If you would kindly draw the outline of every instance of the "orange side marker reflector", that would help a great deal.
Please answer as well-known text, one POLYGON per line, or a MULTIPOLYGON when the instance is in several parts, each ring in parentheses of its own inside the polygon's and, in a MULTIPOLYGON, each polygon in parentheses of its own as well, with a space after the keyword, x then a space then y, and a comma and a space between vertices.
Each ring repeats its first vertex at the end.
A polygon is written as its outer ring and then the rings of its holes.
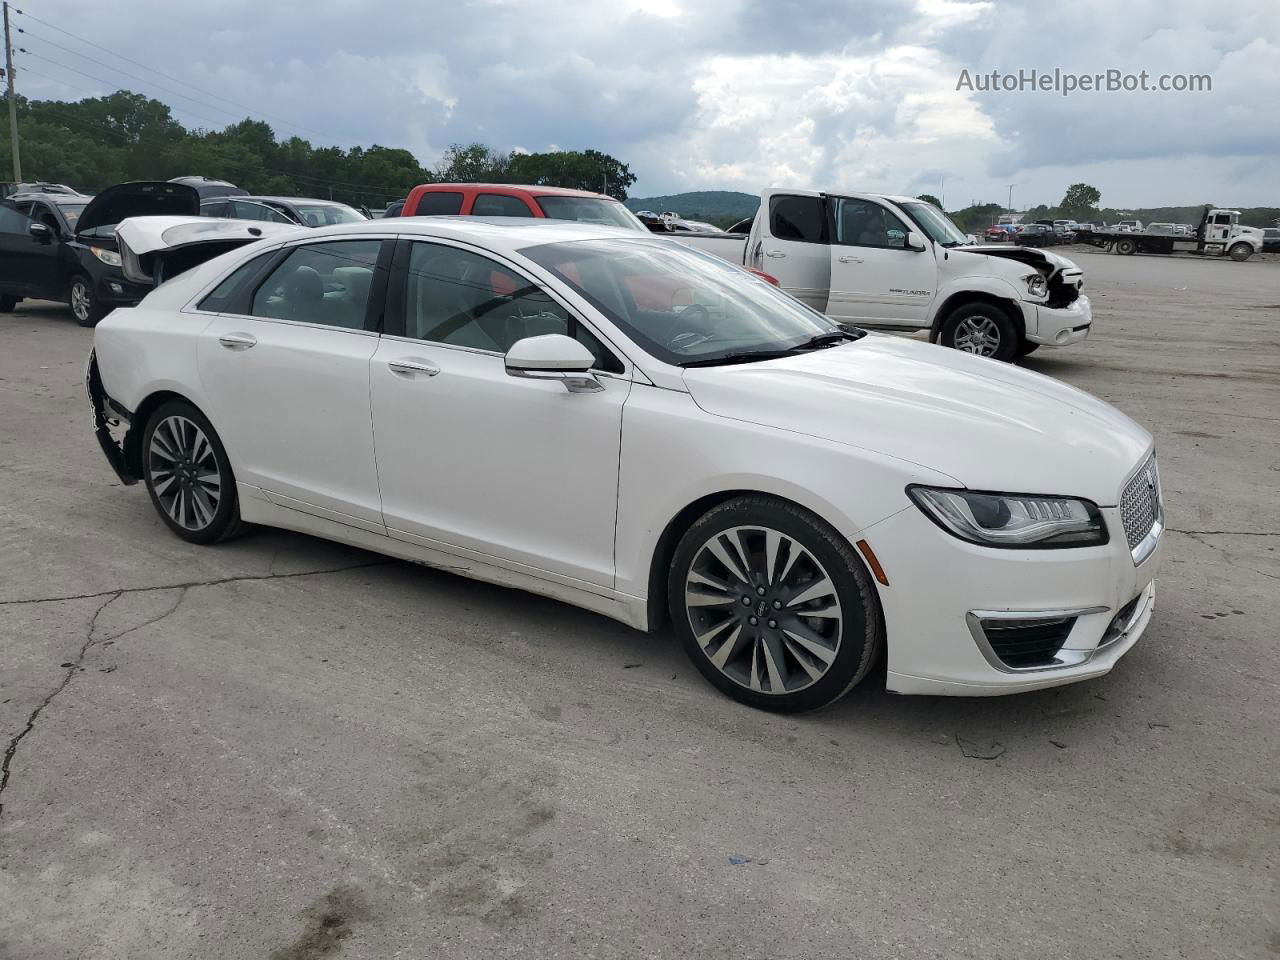
POLYGON ((868 542, 864 539, 856 542, 856 546, 864 556, 870 568, 878 582, 885 586, 889 586, 889 581, 877 557, 868 542))

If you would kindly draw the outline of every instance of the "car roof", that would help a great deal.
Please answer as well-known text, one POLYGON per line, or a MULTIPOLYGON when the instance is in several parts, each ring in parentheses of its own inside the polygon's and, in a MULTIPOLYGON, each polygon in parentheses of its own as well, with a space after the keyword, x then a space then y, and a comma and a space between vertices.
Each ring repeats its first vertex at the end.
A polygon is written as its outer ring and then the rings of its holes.
POLYGON ((342 206, 350 206, 339 201, 317 198, 302 197, 294 196, 263 195, 247 195, 233 198, 241 200, 274 201, 292 203, 300 203, 342 206))
POLYGON ((4 199, 12 201, 42 201, 56 205, 87 204, 92 197, 78 194, 74 195, 59 193, 32 192, 13 193, 4 199))
POLYGON ((502 195, 517 196, 525 195, 532 196, 567 196, 602 199, 618 202, 613 198, 599 193, 583 190, 549 186, 474 183, 435 183, 421 185, 414 189, 426 192, 456 192, 462 190, 473 190, 502 195))
POLYGON ((308 231, 306 237, 308 241, 329 236, 342 237, 357 236, 361 234, 415 236, 473 242, 497 252, 514 252, 527 247, 547 243, 602 239, 663 240, 652 234, 621 227, 609 227, 581 222, 527 217, 430 216, 370 220, 359 223, 321 227, 308 231))

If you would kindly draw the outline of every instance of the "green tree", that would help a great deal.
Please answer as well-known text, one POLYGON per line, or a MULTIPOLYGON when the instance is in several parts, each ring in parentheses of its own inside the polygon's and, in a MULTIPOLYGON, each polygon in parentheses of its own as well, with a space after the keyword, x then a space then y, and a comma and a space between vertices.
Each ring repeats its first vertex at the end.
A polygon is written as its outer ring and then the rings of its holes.
POLYGON ((531 154, 511 154, 507 170, 510 176, 510 181, 532 185, 555 186, 605 193, 619 200, 627 200, 627 190, 637 180, 626 164, 611 156, 594 150, 579 151, 560 151, 531 154))
POLYGON ((1071 185, 1067 190, 1058 208, 1063 216, 1079 221, 1090 221, 1096 216, 1101 196, 1100 191, 1086 183, 1077 183, 1071 185))
POLYGON ((942 202, 936 197, 927 193, 918 196, 917 199, 921 200, 934 205, 940 209, 942 208, 942 202))
POLYGON ((508 183, 508 170, 511 158, 509 154, 496 151, 482 143, 476 142, 466 145, 454 143, 447 149, 437 167, 438 182, 472 182, 508 183))

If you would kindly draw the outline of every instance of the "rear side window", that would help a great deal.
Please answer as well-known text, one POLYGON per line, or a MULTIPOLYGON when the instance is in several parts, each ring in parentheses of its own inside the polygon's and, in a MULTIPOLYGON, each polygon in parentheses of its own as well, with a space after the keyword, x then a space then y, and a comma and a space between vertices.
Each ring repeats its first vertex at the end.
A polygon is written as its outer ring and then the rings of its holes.
POLYGON ((415 213, 416 216, 451 215, 456 215, 460 213, 464 194, 457 192, 426 192, 419 197, 415 213))
POLYGON ((294 321, 351 329, 364 329, 365 316, 382 240, 360 240, 309 244, 297 247, 275 268, 258 289, 252 300, 251 316, 294 321))
POLYGON ((493 194, 479 194, 473 204, 471 214, 475 216, 491 216, 532 217, 533 213, 522 199, 517 197, 493 194))
POLYGON ((775 196, 770 199, 770 232, 776 239, 815 243, 826 243, 825 218, 821 197, 775 196))
POLYGON ((31 222, 28 216, 21 212, 14 206, 7 204, 0 204, 0 232, 7 233, 26 233, 31 222))
POLYGON ((268 260, 275 256, 276 251, 271 251, 251 259, 233 271, 199 302, 198 309, 213 312, 237 312, 235 304, 239 300, 244 288, 265 265, 268 260))

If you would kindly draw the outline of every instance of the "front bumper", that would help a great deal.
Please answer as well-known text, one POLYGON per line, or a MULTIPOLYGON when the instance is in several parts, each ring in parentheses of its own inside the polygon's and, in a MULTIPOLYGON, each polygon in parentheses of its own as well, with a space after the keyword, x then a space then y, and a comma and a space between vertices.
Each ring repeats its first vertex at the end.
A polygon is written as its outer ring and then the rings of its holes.
POLYGON ((1101 508, 1112 539, 1104 546, 1056 550, 1004 550, 970 544, 946 534, 913 505, 864 531, 882 564, 892 585, 880 590, 888 641, 888 690, 910 694, 986 696, 1042 689, 1104 675, 1138 641, 1150 620, 1154 604, 1154 577, 1160 561, 1160 541, 1142 563, 1135 565, 1123 531, 1119 507, 1101 508), (975 621, 1000 616, 1030 620, 1059 616, 1074 617, 1063 645, 1051 665, 1018 668, 1002 663, 975 628, 975 621))
POLYGON ((1087 296, 1081 295, 1066 308, 1053 308, 1045 305, 1021 301, 1019 305, 1023 313, 1027 339, 1032 342, 1045 345, 1064 346, 1083 341, 1088 335, 1092 320, 1090 303, 1087 296))
POLYGON ((108 275, 97 278, 94 285, 96 295, 99 303, 113 307, 122 306, 134 306, 150 293, 153 287, 128 281, 119 270, 114 270, 108 275))

